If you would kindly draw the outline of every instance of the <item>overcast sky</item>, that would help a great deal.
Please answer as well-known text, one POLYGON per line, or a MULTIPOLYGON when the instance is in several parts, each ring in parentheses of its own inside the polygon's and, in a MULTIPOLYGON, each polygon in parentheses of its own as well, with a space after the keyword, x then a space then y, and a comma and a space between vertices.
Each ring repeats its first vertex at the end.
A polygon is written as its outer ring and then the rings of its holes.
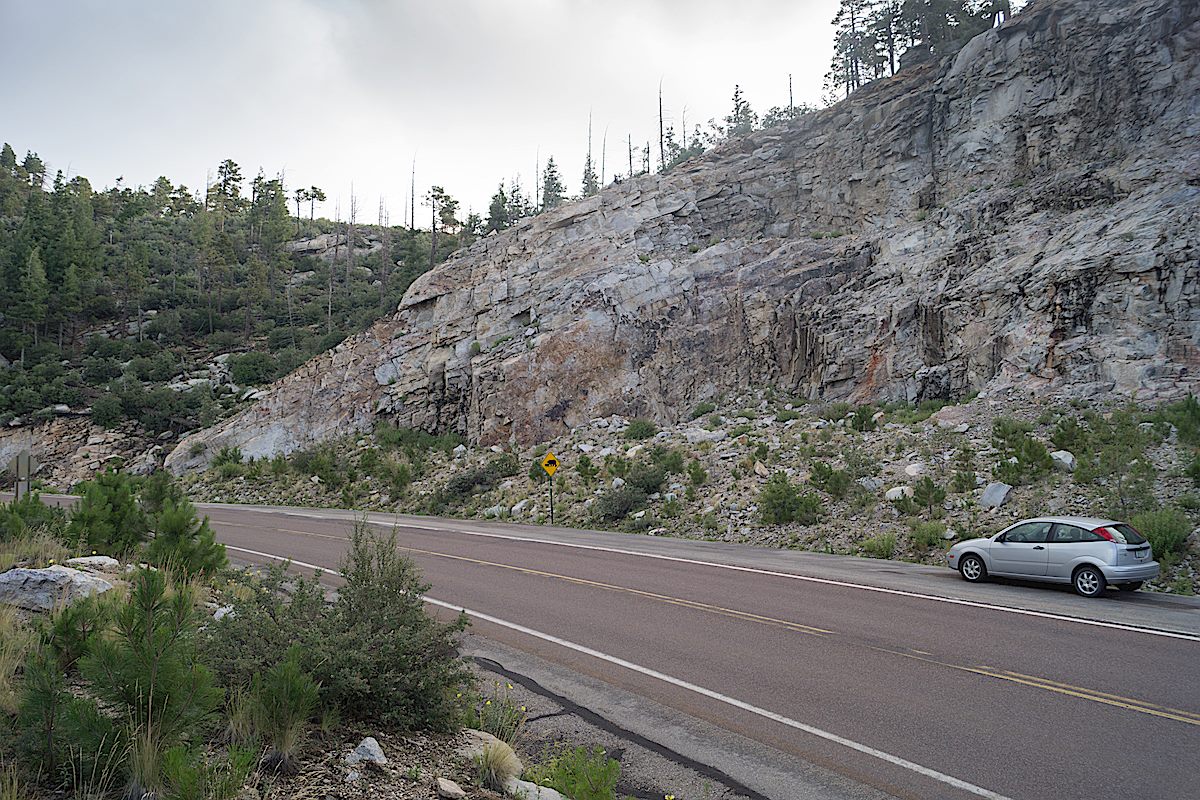
POLYGON ((22 155, 31 148, 54 169, 87 176, 100 189, 122 176, 129 185, 149 185, 160 173, 196 189, 223 158, 235 159, 248 179, 261 167, 269 177, 283 171, 289 188, 317 184, 330 195, 324 211, 332 217, 337 196, 346 214, 352 181, 363 221, 374 222, 381 194, 395 224, 403 217, 414 154, 418 195, 431 184, 441 184, 467 208, 483 212, 498 182, 516 175, 531 189, 536 160, 555 156, 571 193, 578 192, 591 110, 596 167, 607 128, 607 175, 627 171, 626 134, 641 142, 657 137, 657 87, 661 78, 668 122, 702 122, 728 114, 733 86, 738 83, 756 111, 788 103, 788 74, 793 74, 795 101, 817 104, 831 53, 833 0, 337 0, 0 0, 1 137, 22 155))

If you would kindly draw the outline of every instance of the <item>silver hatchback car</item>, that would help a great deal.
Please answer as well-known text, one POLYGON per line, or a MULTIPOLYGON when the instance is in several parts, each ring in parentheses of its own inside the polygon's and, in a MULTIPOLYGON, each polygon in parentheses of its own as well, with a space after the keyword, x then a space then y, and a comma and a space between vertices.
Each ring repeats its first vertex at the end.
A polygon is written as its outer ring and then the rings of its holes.
POLYGON ((979 582, 991 575, 1060 583, 1071 583, 1078 594, 1088 597, 1099 596, 1109 584, 1134 592, 1147 580, 1159 575, 1159 566, 1145 537, 1129 524, 1110 520, 1080 517, 1044 517, 1020 521, 991 537, 973 539, 957 543, 947 553, 948 564, 970 582, 979 582))

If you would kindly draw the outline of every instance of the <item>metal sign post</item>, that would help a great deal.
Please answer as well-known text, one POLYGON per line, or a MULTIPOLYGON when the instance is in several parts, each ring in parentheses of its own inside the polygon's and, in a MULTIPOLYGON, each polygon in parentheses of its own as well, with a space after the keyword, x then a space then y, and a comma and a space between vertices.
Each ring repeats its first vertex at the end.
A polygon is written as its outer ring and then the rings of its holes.
POLYGON ((22 450, 10 460, 7 469, 15 476, 14 503, 30 493, 30 484, 32 475, 36 470, 38 465, 29 450, 22 450))
POLYGON ((553 477, 559 466, 559 462, 556 456, 552 453, 548 452, 540 463, 548 476, 550 515, 550 524, 554 525, 553 485, 553 477))

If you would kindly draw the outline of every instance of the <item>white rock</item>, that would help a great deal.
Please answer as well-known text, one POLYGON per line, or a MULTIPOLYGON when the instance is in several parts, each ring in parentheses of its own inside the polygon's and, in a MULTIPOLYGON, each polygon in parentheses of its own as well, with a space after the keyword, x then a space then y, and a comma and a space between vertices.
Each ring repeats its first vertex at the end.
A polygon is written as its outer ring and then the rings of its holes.
POLYGON ((466 792, 456 783, 443 777, 437 777, 437 792, 438 796, 447 800, 461 800, 466 797, 466 792))
POLYGON ((510 508, 510 513, 515 516, 522 514, 529 506, 532 501, 527 498, 520 501, 510 508))
POLYGON ((32 611, 47 612, 62 603, 70 604, 83 597, 104 593, 112 589, 113 585, 107 581, 85 572, 60 565, 53 565, 43 569, 15 568, 0 574, 0 604, 10 605, 32 611))
POLYGON ((613 489, 618 489, 624 486, 625 482, 623 478, 617 477, 613 477, 611 485, 613 489))
POLYGON ((683 430, 684 439, 691 444, 695 444, 705 442, 718 442, 726 439, 728 435, 726 431, 720 429, 712 431, 694 428, 683 430))
POLYGON ((310 478, 310 482, 314 484, 319 484, 322 482, 319 476, 313 474, 310 478))
POLYGON ((345 763, 352 765, 360 763, 367 763, 379 766, 386 765, 388 761, 375 737, 365 737, 358 746, 344 757, 345 763))
POLYGON ((755 474, 762 478, 768 478, 770 475, 770 470, 760 461, 756 461, 754 465, 754 470, 755 474))
POLYGON ((225 605, 216 609, 213 614, 213 618, 215 621, 219 621, 227 616, 231 618, 236 616, 233 605, 225 605))
POLYGON ((986 487, 980 500, 981 507, 988 509, 996 508, 1002 505, 1007 499, 1013 487, 1007 484, 999 482, 995 482, 990 484, 986 487))
POLYGON ((356 781, 360 779, 361 775, 358 771, 352 770, 347 773, 345 780, 346 783, 351 783, 356 781))
POLYGON ((898 486, 890 489, 885 493, 885 499, 889 501, 894 501, 899 500, 904 497, 911 497, 913 494, 913 489, 909 486, 898 486))
POLYGON ((534 783, 516 778, 510 778, 504 785, 505 794, 514 798, 524 798, 524 800, 570 800, 552 788, 540 786, 534 783))
POLYGON ((452 451, 455 458, 462 458, 466 454, 467 450, 466 446, 462 444, 458 444, 452 451))
POLYGON ((910 477, 919 477, 925 472, 925 468, 924 464, 918 462, 906 466, 904 470, 905 474, 910 477))
POLYGON ((63 563, 68 566, 94 573, 106 573, 115 574, 120 571, 120 562, 108 556, 97 555, 69 559, 63 563))
POLYGON ((576 445, 577 449, 583 453, 587 454, 592 452, 595 448, 595 445, 585 442, 576 445))
POLYGON ((626 456, 630 458, 636 458, 646 447, 640 443, 629 448, 626 452, 626 456))
POLYGON ((502 505, 496 505, 485 509, 484 513, 486 518, 497 518, 501 516, 504 508, 502 505))
POLYGON ((1076 459, 1074 455, 1068 451, 1062 450, 1058 450, 1050 454, 1056 469, 1069 473, 1074 471, 1076 467, 1076 459))

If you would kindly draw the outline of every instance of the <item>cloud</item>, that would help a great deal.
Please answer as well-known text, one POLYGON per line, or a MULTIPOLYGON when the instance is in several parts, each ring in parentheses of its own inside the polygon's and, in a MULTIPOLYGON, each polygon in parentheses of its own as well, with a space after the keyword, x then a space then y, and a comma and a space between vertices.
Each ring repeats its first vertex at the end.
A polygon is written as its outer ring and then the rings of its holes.
POLYGON ((2 133, 18 150, 35 149, 54 167, 71 168, 104 186, 122 174, 129 183, 150 183, 159 173, 196 187, 222 158, 233 157, 248 175, 285 171, 290 184, 319 184, 346 206, 352 180, 362 208, 374 209, 377 196, 386 195, 394 221, 402 216, 412 156, 416 153, 419 187, 437 182, 461 199, 464 208, 484 209, 497 182, 520 172, 528 188, 537 161, 554 154, 571 189, 578 188, 591 112, 597 162, 603 131, 609 130, 609 175, 625 160, 625 136, 642 142, 657 135, 657 90, 661 80, 669 122, 693 124, 725 115, 736 82, 757 110, 787 103, 787 74, 793 74, 797 101, 816 101, 830 52, 830 25, 837 0, 745 0, 737 4, 713 0, 458 0, 453 4, 400 0, 210 0, 204 3, 163 3, 150 0, 0 1, 8 33, 0 64, 9 79, 0 92, 8 118, 2 133))

